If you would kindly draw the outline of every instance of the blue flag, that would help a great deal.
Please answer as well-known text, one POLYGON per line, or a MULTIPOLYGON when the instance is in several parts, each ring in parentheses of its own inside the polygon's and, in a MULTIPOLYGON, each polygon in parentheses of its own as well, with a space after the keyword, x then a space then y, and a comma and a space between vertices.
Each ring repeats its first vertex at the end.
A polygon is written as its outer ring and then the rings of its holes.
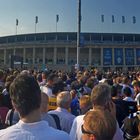
POLYGON ((57 13, 56 18, 56 22, 60 21, 59 20, 59 15, 57 13))
POLYGON ((35 22, 37 25, 38 21, 38 16, 36 16, 35 18, 35 22))
POLYGON ((16 20, 16 26, 18 26, 18 22, 19 22, 17 18, 16 20))

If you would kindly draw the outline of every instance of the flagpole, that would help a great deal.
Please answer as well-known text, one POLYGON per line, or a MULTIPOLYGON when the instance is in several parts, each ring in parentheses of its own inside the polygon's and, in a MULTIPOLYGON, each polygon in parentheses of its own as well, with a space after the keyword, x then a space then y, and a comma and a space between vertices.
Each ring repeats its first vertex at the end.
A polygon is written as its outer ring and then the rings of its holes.
POLYGON ((16 36, 17 34, 17 24, 16 26, 16 36))
POLYGON ((81 0, 78 0, 78 18, 77 22, 78 20, 77 25, 77 29, 78 27, 77 34, 77 63, 75 68, 78 70, 79 70, 79 60, 80 46, 80 40, 81 26, 81 0))
POLYGON ((57 31, 57 20, 56 22, 56 33, 57 31))
POLYGON ((36 33, 36 22, 35 24, 35 35, 36 33))

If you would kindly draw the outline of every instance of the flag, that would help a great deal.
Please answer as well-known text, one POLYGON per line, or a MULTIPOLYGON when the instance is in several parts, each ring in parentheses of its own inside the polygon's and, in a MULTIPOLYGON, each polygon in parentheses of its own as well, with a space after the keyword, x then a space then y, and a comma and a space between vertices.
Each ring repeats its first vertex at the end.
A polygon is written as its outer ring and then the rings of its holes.
POLYGON ((35 22, 37 25, 38 21, 38 16, 36 16, 35 18, 35 22))
POLYGON ((101 21, 103 24, 104 20, 104 15, 101 15, 101 21))
POLYGON ((125 16, 122 16, 122 23, 125 23, 125 16))
POLYGON ((18 26, 18 22, 19 22, 17 18, 16 20, 16 26, 18 26))
POLYGON ((112 17, 112 23, 115 23, 115 18, 113 14, 112 17))
POLYGON ((59 15, 57 13, 56 18, 56 22, 60 21, 59 20, 59 15))
POLYGON ((132 17, 133 21, 133 24, 137 23, 136 22, 136 17, 134 16, 132 17))

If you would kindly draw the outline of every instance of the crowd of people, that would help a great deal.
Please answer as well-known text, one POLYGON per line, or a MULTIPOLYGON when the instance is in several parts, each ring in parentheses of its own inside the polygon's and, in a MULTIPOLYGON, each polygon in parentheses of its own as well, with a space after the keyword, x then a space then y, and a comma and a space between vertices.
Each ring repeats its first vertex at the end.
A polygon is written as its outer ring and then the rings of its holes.
POLYGON ((29 70, 7 69, 9 70, 0 70, 0 140, 44 140, 48 139, 53 140, 140 140, 140 71, 130 71, 126 72, 120 71, 114 71, 102 72, 95 69, 70 72, 47 70, 43 71, 29 70))

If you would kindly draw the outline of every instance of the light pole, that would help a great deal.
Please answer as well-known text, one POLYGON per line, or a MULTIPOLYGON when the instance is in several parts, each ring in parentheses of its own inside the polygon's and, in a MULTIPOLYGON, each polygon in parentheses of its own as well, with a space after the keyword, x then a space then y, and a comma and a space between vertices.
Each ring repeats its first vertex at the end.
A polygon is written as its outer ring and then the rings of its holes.
POLYGON ((77 29, 77 60, 76 69, 79 70, 79 60, 80 46, 80 40, 81 26, 81 0, 78 0, 78 12, 77 25, 78 29, 77 27, 78 31, 77 29))

